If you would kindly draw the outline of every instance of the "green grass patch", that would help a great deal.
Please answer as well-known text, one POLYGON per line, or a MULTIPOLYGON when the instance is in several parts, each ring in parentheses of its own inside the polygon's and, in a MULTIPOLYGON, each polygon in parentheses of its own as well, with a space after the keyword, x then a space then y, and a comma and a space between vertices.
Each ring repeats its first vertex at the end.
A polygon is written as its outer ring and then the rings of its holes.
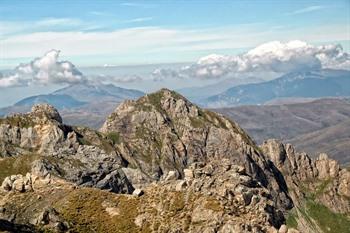
POLYGON ((349 233, 350 225, 350 220, 343 214, 335 213, 333 212, 325 206, 312 200, 307 200, 306 202, 306 206, 305 206, 307 214, 316 221, 319 227, 325 232, 326 232, 349 233))
POLYGON ((79 144, 84 145, 91 145, 91 142, 84 137, 78 137, 78 140, 79 144))
POLYGON ((329 185, 330 184, 332 183, 332 179, 328 179, 324 181, 321 181, 320 185, 316 188, 316 192, 315 193, 316 197, 324 193, 329 185))
POLYGON ((117 132, 110 132, 106 135, 107 139, 111 140, 113 144, 118 144, 120 141, 120 134, 117 132))
POLYGON ((290 228, 292 228, 297 229, 298 227, 297 219, 297 215, 292 211, 288 213, 286 220, 286 225, 290 228))
POLYGON ((205 127, 205 121, 202 119, 198 117, 190 117, 191 125, 195 128, 201 128, 205 127))
POLYGON ((34 154, 27 154, 29 155, 24 155, 11 157, 1 158, 0 161, 0 185, 7 176, 20 174, 25 175, 29 172, 31 171, 32 162, 38 159, 39 157, 38 155, 34 154))
POLYGON ((161 91, 147 95, 149 102, 155 107, 157 111, 164 113, 165 112, 162 107, 161 102, 162 96, 163 98, 163 93, 161 91))

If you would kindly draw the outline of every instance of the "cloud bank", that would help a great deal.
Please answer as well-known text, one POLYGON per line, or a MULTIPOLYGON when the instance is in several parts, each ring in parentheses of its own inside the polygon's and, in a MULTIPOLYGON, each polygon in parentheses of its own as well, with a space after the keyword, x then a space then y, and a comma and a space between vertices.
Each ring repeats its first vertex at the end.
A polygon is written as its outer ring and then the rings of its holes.
MULTIPOLYGON (((297 71, 314 70, 326 68, 350 70, 350 55, 344 51, 340 45, 331 44, 327 45, 315 46, 302 41, 295 40, 285 43, 274 41, 263 44, 245 53, 238 55, 220 55, 214 54, 200 58, 196 63, 177 69, 165 68, 167 69, 156 69, 150 75, 152 81, 162 81, 169 78, 184 79, 188 78, 209 79, 244 77, 260 77, 269 75, 269 77, 277 77, 285 73, 297 71)), ((23 86, 33 84, 72 84, 90 81, 128 83, 143 81, 143 78, 136 75, 122 76, 114 76, 104 75, 96 77, 90 77, 89 80, 69 61, 59 61, 59 50, 51 50, 44 55, 26 64, 21 64, 14 69, 11 73, 4 76, 0 75, 0 87, 8 87, 23 86)))
POLYGON ((60 50, 51 50, 45 54, 41 57, 35 59, 29 63, 25 64, 21 64, 16 67, 11 73, 0 78, 0 87, 6 87, 23 86, 33 84, 41 84, 45 85, 50 84, 70 84, 86 82, 86 79, 83 75, 71 62, 67 61, 58 61, 60 50))
POLYGON ((238 74, 271 73, 281 74, 295 71, 308 70, 312 70, 324 68, 339 69, 350 69, 350 55, 344 51, 340 45, 331 45, 314 46, 302 41, 295 40, 285 43, 274 41, 263 44, 243 54, 239 55, 229 56, 213 54, 199 59, 197 63, 184 67, 177 71, 171 70, 157 70, 153 72, 153 75, 160 78, 187 77, 192 77, 204 79, 217 78, 238 74))

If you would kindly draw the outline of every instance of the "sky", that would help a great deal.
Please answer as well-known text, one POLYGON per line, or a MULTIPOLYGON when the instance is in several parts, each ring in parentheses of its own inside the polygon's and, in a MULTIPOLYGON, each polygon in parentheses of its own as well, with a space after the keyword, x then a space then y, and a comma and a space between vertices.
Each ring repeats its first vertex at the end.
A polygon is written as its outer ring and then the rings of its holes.
POLYGON ((11 105, 27 96, 50 93, 57 89, 71 84, 91 82, 113 83, 118 86, 137 89, 150 93, 164 86, 173 89, 211 85, 226 87, 227 83, 246 83, 250 80, 270 80, 286 73, 300 70, 325 68, 350 70, 350 0, 255 0, 210 0, 145 1, 91 0, 27 0, 0 0, 0 107, 11 105))
POLYGON ((263 43, 274 40, 285 42, 292 40, 301 40, 313 44, 334 43, 341 44, 346 51, 350 51, 350 0, 316 1, 309 0, 277 1, 273 0, 253 1, 246 0, 242 1, 219 0, 215 1, 198 0, 186 1, 114 1, 110 0, 88 1, 79 0, 39 1, 0 0, 0 69, 9 69, 42 55, 52 49, 60 50, 61 59, 66 59, 78 66, 126 65, 191 62, 209 54, 216 53, 228 55, 240 53, 263 43))

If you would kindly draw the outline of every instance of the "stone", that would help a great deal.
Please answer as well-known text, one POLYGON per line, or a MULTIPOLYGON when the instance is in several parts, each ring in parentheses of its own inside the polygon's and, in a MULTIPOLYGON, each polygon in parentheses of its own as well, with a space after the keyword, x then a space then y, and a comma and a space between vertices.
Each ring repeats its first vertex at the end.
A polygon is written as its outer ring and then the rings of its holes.
POLYGON ((11 191, 12 189, 12 185, 13 181, 11 181, 10 177, 6 177, 2 183, 1 188, 5 191, 11 191))
POLYGON ((176 191, 181 191, 187 187, 187 182, 184 180, 179 181, 176 185, 176 189, 175 187, 176 191))
POLYGON ((177 177, 177 172, 172 170, 171 172, 170 170, 165 178, 166 181, 175 180, 179 177, 177 177))
POLYGON ((252 192, 245 192, 247 193, 243 193, 243 196, 244 202, 246 206, 251 204, 252 200, 253 194, 252 192))
POLYGON ((190 169, 184 169, 184 179, 186 180, 190 180, 194 178, 194 175, 192 170, 190 169))
POLYGON ((143 195, 144 193, 142 189, 135 189, 132 194, 133 195, 139 197, 143 195))
POLYGON ((288 231, 288 233, 300 233, 300 231, 292 228, 289 228, 288 231))
POLYGON ((24 192, 25 190, 24 182, 22 177, 20 176, 13 182, 12 187, 12 189, 15 191, 20 192, 24 192))
POLYGON ((321 153, 316 161, 315 160, 316 167, 318 171, 318 178, 321 179, 326 179, 333 178, 337 176, 340 170, 340 166, 339 165, 335 160, 329 159, 328 160, 328 155, 324 153, 322 153, 322 155, 321 153))
POLYGON ((284 224, 282 225, 281 226, 278 231, 278 233, 288 233, 288 227, 284 224))
POLYGON ((269 155, 269 157, 273 163, 279 167, 283 164, 286 158, 286 152, 283 144, 277 140, 272 139, 268 139, 270 140, 265 141, 261 147, 265 154, 269 155))
POLYGON ((35 115, 44 115, 50 119, 56 120, 57 122, 62 123, 62 119, 57 109, 52 106, 48 104, 37 104, 33 106, 31 110, 31 113, 35 115))
POLYGON ((350 172, 343 172, 339 179, 339 186, 338 190, 340 195, 343 195, 349 198, 350 198, 350 172))

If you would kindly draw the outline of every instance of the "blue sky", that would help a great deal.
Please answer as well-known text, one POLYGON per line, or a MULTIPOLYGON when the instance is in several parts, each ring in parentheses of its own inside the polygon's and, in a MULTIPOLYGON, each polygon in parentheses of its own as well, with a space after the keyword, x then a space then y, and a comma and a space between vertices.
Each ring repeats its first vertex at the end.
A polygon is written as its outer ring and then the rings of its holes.
POLYGON ((262 43, 274 40, 287 41, 297 39, 313 44, 334 43, 340 43, 347 52, 350 48, 350 4, 349 0, 317 1, 228 1, 122 1, 63 1, 26 1, 0 0, 0 68, 11 68, 22 62, 27 62, 51 49, 61 50, 61 56, 79 66, 99 66, 104 64, 123 65, 184 62, 194 61, 201 57, 212 53, 227 54, 235 54, 245 51, 262 43))

